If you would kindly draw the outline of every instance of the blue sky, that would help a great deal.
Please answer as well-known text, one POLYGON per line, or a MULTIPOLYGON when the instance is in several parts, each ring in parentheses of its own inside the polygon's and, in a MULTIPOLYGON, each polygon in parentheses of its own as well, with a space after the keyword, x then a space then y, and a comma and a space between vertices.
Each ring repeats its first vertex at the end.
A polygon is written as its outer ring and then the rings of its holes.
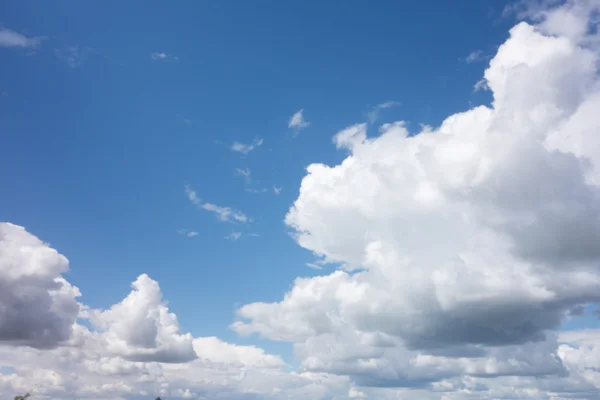
POLYGON ((486 95, 471 91, 486 64, 460 61, 477 48, 491 52, 507 36, 506 29, 513 21, 501 18, 502 5, 485 1, 468 10, 460 10, 459 2, 403 4, 385 1, 374 7, 363 1, 343 6, 333 2, 251 2, 181 2, 176 8, 162 3, 110 2, 102 6, 79 2, 43 3, 32 7, 26 2, 4 3, 0 12, 4 26, 31 36, 47 36, 35 52, 3 49, 2 110, 3 187, 10 195, 1 197, 1 218, 27 227, 68 255, 71 265, 70 279, 82 289, 85 303, 102 307, 120 300, 129 290, 128 282, 144 271, 160 282, 184 328, 198 335, 215 334, 228 337, 235 304, 278 299, 295 277, 315 274, 305 264, 314 258, 292 242, 282 221, 297 192, 306 166, 313 162, 336 163, 345 157, 331 145, 332 132, 365 119, 371 107, 391 100, 402 104, 382 111, 380 122, 407 119, 416 130, 419 123, 438 124, 445 115, 486 100, 486 95), (199 211, 187 201, 183 187, 189 183, 203 200, 241 210, 255 221, 247 226, 222 223, 210 213, 199 211), (288 127, 290 117, 301 108, 310 125, 295 137, 288 127), (259 138, 265 143, 246 156, 227 149, 236 141, 248 144, 259 138), (249 187, 235 174, 236 168, 250 168, 253 184, 249 187), (222 239, 233 231, 260 234, 231 242, 222 239), (76 48, 74 66, 70 66, 60 55, 76 48), (177 234, 181 228, 199 232, 191 239, 177 234), (167 53, 168 60, 152 60, 152 53, 167 53), (266 193, 247 193, 246 188, 267 189, 266 193), (273 195, 273 186, 282 187, 280 196, 273 195))
MULTIPOLYGON (((267 324, 254 309, 242 314, 248 326, 232 329, 237 310, 244 305, 281 302, 298 277, 318 277, 335 273, 338 264, 352 262, 350 243, 330 244, 335 231, 321 232, 317 222, 336 224, 335 211, 312 202, 346 190, 331 183, 331 191, 298 193, 308 165, 318 163, 336 167, 351 153, 362 158, 353 145, 335 147, 331 137, 351 125, 366 123, 368 137, 378 136, 379 125, 402 120, 409 135, 421 134, 423 124, 437 128, 450 115, 490 104, 495 90, 474 90, 519 17, 504 11, 510 2, 499 1, 339 2, 257 1, 103 2, 3 2, 0 6, 0 27, 34 42, 0 46, 2 73, 0 77, 0 219, 23 227, 68 258, 70 269, 65 278, 83 292, 78 301, 93 309, 107 309, 125 299, 138 275, 146 274, 158 283, 170 310, 177 315, 181 332, 242 345, 255 345, 297 367, 292 345, 300 341, 274 339, 284 334, 261 330, 267 324), (283 220, 296 200, 307 206, 298 210, 297 228, 283 220), (305 244, 291 235, 304 230, 322 242, 305 244), (317 270, 306 265, 317 261, 317 254, 333 262, 317 270), (243 215, 248 220, 238 221, 232 215, 243 215)), ((586 296, 587 312, 574 319, 562 319, 564 330, 599 329, 593 298, 586 296)), ((388 231, 373 228, 374 236, 384 238, 388 231)), ((350 181, 369 192, 369 182, 350 181)), ((584 301, 565 300, 571 307, 584 301)), ((399 334, 409 345, 411 338, 399 334)))

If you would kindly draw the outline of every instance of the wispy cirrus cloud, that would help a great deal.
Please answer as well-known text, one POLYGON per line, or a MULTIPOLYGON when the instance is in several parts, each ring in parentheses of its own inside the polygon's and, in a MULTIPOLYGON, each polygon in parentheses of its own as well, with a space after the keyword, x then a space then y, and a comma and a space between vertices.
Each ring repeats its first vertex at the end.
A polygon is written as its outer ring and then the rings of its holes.
POLYGON ((243 169, 241 168, 236 168, 235 175, 243 178, 246 184, 250 184, 252 180, 251 174, 251 170, 248 168, 243 169))
POLYGON ((241 238, 242 234, 241 232, 234 232, 236 231, 232 232, 228 235, 225 238, 225 239, 235 241, 239 240, 241 238))
POLYGON ((69 46, 64 48, 56 49, 54 51, 55 56, 67 64, 70 68, 77 68, 81 66, 87 58, 88 54, 90 53, 91 49, 87 48, 81 48, 77 46, 69 46))
POLYGON ((255 149, 263 144, 263 139, 259 138, 254 141, 250 144, 246 144, 239 142, 235 141, 231 146, 230 148, 232 151, 241 153, 245 155, 255 150, 255 149))
POLYGON ((0 47, 11 48, 35 48, 39 46, 44 37, 28 37, 22 34, 12 30, 5 28, 0 28, 0 47))
POLYGON ((367 118, 370 123, 373 123, 380 118, 381 112, 381 110, 399 106, 401 105, 401 103, 396 101, 388 101, 379 104, 373 107, 369 110, 367 114, 367 118))
POLYGON ((250 168, 236 168, 235 175, 239 177, 243 178, 245 186, 245 191, 249 193, 258 194, 265 193, 269 191, 267 188, 262 187, 256 187, 255 183, 258 183, 258 181, 254 182, 250 168))
POLYGON ((192 189, 189 185, 185 185, 185 191, 187 196, 190 201, 201 209, 212 212, 217 215, 220 220, 226 222, 231 222, 246 223, 252 220, 243 213, 230 207, 226 207, 220 206, 207 202, 203 202, 197 195, 196 191, 192 189))
POLYGON ((471 63, 486 61, 490 59, 490 56, 485 54, 482 50, 475 50, 468 54, 464 59, 465 62, 470 64, 471 63))
POLYGON ((307 262, 305 265, 312 269, 318 270, 322 270, 322 266, 318 264, 314 263, 307 262))
POLYGON ((176 55, 169 54, 162 52, 153 52, 151 55, 151 59, 155 61, 166 61, 164 62, 173 61, 179 61, 179 59, 176 55))
POLYGON ((302 130, 306 128, 310 125, 310 122, 309 122, 304 119, 303 113, 304 109, 300 109, 300 110, 293 114, 288 123, 288 128, 293 129, 297 135, 301 130, 302 130))
POLYGON ((179 229, 178 232, 179 234, 187 237, 190 238, 198 236, 199 233, 197 231, 193 231, 185 229, 179 229))

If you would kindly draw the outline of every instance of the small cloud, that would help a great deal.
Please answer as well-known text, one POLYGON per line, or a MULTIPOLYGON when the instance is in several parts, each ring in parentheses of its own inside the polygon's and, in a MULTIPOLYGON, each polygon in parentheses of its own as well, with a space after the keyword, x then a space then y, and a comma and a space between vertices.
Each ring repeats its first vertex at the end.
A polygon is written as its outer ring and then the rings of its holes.
POLYGON ((192 122, 191 119, 188 118, 179 113, 177 114, 176 115, 176 119, 181 122, 185 124, 186 125, 191 125, 192 122))
POLYGON ((303 115, 303 109, 302 109, 293 114, 293 115, 290 119, 288 124, 288 128, 294 129, 297 133, 310 125, 310 122, 305 121, 303 115))
POLYGON ((307 266, 310 268, 317 270, 322 270, 322 266, 314 263, 306 263, 306 267, 307 266))
POLYGON ((371 110, 367 113, 367 117, 370 123, 373 123, 380 118, 380 112, 382 109, 386 109, 398 106, 402 105, 400 104, 402 103, 395 101, 389 101, 382 103, 375 106, 371 108, 371 110))
POLYGON ((13 48, 15 47, 20 48, 36 48, 42 43, 40 42, 45 38, 41 37, 33 37, 29 38, 24 35, 6 28, 2 28, 0 31, 0 47, 13 48))
POLYGON ((481 50, 477 50, 472 52, 466 57, 465 61, 468 63, 471 63, 479 61, 482 59, 482 52, 481 50))
POLYGON ((230 207, 225 207, 206 202, 204 202, 198 197, 196 192, 188 185, 186 185, 185 189, 188 199, 195 205, 204 210, 212 212, 217 215, 220 220, 226 222, 233 222, 246 223, 252 221, 245 214, 230 207))
POLYGON ((86 48, 82 49, 76 46, 71 46, 61 49, 55 49, 55 56, 65 62, 69 67, 74 68, 80 67, 83 63, 89 53, 90 49, 86 48))
POLYGON ((249 168, 241 169, 242 168, 237 168, 236 170, 236 174, 240 176, 249 177, 251 174, 251 170, 250 172, 249 168))
POLYGON ((273 191, 275 195, 279 195, 281 193, 282 189, 280 186, 279 188, 274 185, 273 187, 273 191))
POLYGON ((254 237, 259 237, 261 236, 257 233, 251 233, 247 236, 254 237))
POLYGON ((209 203, 205 203, 200 206, 205 210, 210 211, 216 214, 220 220, 228 222, 236 221, 237 222, 244 223, 249 222, 249 218, 244 214, 229 207, 224 207, 216 205, 209 203))
POLYGON ((483 78, 477 82, 474 86, 474 92, 480 91, 481 90, 489 90, 488 84, 486 79, 484 78, 483 78))
POLYGON ((176 56, 167 54, 168 53, 160 52, 153 52, 151 55, 151 59, 157 61, 166 61, 164 62, 171 61, 177 61, 180 59, 176 56))
POLYGON ((482 50, 477 50, 472 52, 465 58, 465 62, 468 63, 473 63, 487 60, 489 57, 483 54, 482 50))
POLYGON ((241 238, 242 234, 241 232, 232 232, 232 233, 225 237, 225 239, 236 241, 241 238))
POLYGON ((198 197, 196 192, 188 185, 186 185, 185 188, 186 193, 189 200, 194 204, 199 206, 201 205, 201 201, 198 197))
POLYGON ((244 190, 249 193, 258 194, 266 193, 269 190, 265 188, 248 188, 244 190))
POLYGON ((263 139, 257 139, 251 144, 245 144, 238 142, 237 141, 233 143, 230 149, 233 151, 238 152, 244 154, 248 154, 254 150, 256 148, 262 145, 263 143, 263 139))
POLYGON ((390 108, 401 105, 401 103, 396 101, 389 101, 380 104, 376 106, 378 109, 385 109, 390 108))
POLYGON ((186 229, 181 229, 177 231, 179 234, 187 237, 190 238, 198 236, 198 232, 194 231, 190 231, 186 229))
POLYGON ((252 179, 251 176, 251 172, 249 168, 241 169, 242 168, 237 168, 235 172, 235 175, 238 176, 243 177, 246 183, 246 184, 250 184, 252 179))

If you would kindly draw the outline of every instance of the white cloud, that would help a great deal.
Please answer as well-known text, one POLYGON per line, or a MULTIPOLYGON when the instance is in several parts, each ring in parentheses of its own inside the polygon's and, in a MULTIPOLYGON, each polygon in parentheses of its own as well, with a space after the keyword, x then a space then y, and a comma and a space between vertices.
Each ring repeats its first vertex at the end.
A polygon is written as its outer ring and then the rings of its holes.
POLYGON ((288 128, 294 129, 297 132, 306 128, 310 125, 310 122, 305 121, 304 117, 303 116, 303 109, 302 109, 293 114, 293 115, 290 119, 288 124, 288 128))
POLYGON ((313 269, 320 270, 322 269, 322 266, 318 264, 314 263, 306 263, 306 267, 307 265, 308 267, 313 269))
MULTIPOLYGON (((382 125, 378 135, 367 136, 367 124, 350 126, 334 136, 334 145, 351 153, 339 166, 309 165, 298 198, 285 218, 299 244, 327 262, 342 264, 345 268, 324 276, 298 279, 279 303, 252 303, 241 307, 232 328, 241 334, 257 333, 268 339, 294 342, 297 357, 305 370, 350 376, 358 385, 382 387, 428 387, 433 381, 442 386, 462 377, 478 378, 489 387, 485 397, 474 393, 473 398, 499 398, 504 389, 490 379, 533 387, 525 398, 569 397, 569 387, 578 386, 577 380, 562 379, 570 366, 563 363, 554 332, 573 307, 600 301, 600 159, 600 120, 595 116, 600 106, 599 55, 592 38, 569 31, 562 37, 559 24, 547 24, 554 14, 546 11, 541 30, 524 22, 514 27, 485 72, 485 82, 494 95, 492 107, 481 106, 450 116, 438 127, 410 136, 402 122, 382 125), (555 380, 534 380, 550 374, 555 380)), ((585 15, 598 15, 600 2, 577 2, 597 6, 585 15)), ((598 380, 588 379, 588 383, 599 394, 598 380)), ((580 14, 571 17, 586 26, 580 14)), ((558 10, 569 13, 571 4, 558 10)), ((447 398, 464 396, 448 393, 447 398)))
POLYGON ((39 37, 33 37, 29 38, 17 32, 4 28, 0 28, 0 47, 10 47, 31 48, 35 48, 39 46, 43 38, 39 37))
MULTIPOLYGON (((157 283, 145 276, 139 277, 127 299, 103 311, 82 306, 81 317, 90 319, 93 331, 66 317, 73 331, 52 350, 13 345, 16 341, 4 341, 0 348, 0 397, 5 398, 34 389, 35 397, 66 399, 140 398, 257 399, 392 399, 415 398, 427 400, 524 399, 534 400, 597 399, 600 392, 600 331, 593 329, 556 333, 564 317, 575 318, 580 305, 600 302, 600 198, 600 122, 596 116, 600 101, 597 66, 598 54, 591 37, 570 31, 564 36, 520 23, 491 62, 484 76, 495 98, 492 107, 477 107, 449 117, 439 126, 410 136, 402 123, 385 124, 368 138, 366 125, 351 126, 334 137, 335 145, 350 154, 338 165, 312 164, 302 182, 299 196, 285 219, 297 242, 326 263, 342 264, 344 268, 322 276, 297 279, 287 294, 277 303, 255 303, 242 306, 233 328, 241 334, 258 333, 264 337, 292 342, 300 368, 294 369, 278 357, 253 346, 238 346, 213 337, 193 338, 181 333, 176 318, 167 308, 157 283), (191 342, 194 360, 174 363, 156 362, 169 353, 172 361, 184 361, 191 342)), ((0 283, 15 274, 27 276, 27 292, 49 294, 48 283, 63 283, 66 259, 34 237, 9 225, 0 242, 0 283)), ((16 281, 2 299, 18 295, 23 285, 16 281)), ((55 318, 42 317, 36 326, 54 328, 55 318)), ((190 187, 187 198, 201 208, 204 204, 190 187)), ((71 304, 78 293, 73 289, 62 299, 71 304)), ((570 11, 571 2, 557 12, 570 11)), ((541 25, 554 14, 546 13, 541 25)))
POLYGON ((474 50, 476 51, 472 51, 465 59, 465 62, 470 63, 472 63, 482 61, 486 59, 487 58, 483 53, 481 50, 474 50))
POLYGON ((79 312, 79 305, 75 299, 80 296, 79 290, 67 282, 62 275, 68 271, 69 263, 65 257, 30 233, 22 227, 8 223, 0 223, 0 342, 41 348, 54 347, 69 339, 73 324, 79 312))
POLYGON ((176 56, 172 55, 162 52, 153 52, 151 55, 151 59, 157 61, 177 61, 180 59, 176 56))
POLYGON ((281 187, 276 187, 275 184, 273 187, 273 191, 275 195, 279 195, 281 193, 282 189, 281 187))
POLYGON ((0 281, 2 285, 2 300, 0 310, 0 397, 7 398, 30 391, 36 398, 87 399, 118 398, 153 398, 158 395, 170 398, 218 398, 220 393, 227 392, 229 398, 243 399, 262 398, 281 392, 280 399, 313 397, 315 391, 328 392, 328 385, 318 380, 285 371, 289 368, 279 356, 268 354, 258 347, 231 344, 214 337, 193 337, 189 334, 181 334, 176 316, 168 310, 158 283, 143 274, 133 283, 131 293, 122 301, 107 309, 91 309, 74 301, 80 293, 60 276, 69 268, 67 259, 21 227, 4 222, 0 227, 0 281), (78 314, 92 329, 75 322, 78 314))
POLYGON ((209 360, 216 363, 227 364, 241 363, 245 366, 256 367, 271 369, 278 369, 287 367, 284 361, 278 356, 265 354, 264 350, 254 346, 238 346, 222 341, 215 337, 207 337, 203 338, 198 338, 194 339, 194 347, 200 359, 209 360))
POLYGON ((185 189, 188 199, 194 204, 200 208, 204 210, 212 212, 217 215, 220 220, 226 222, 232 222, 245 223, 250 222, 250 218, 249 218, 243 213, 239 211, 233 209, 229 207, 224 207, 213 204, 212 203, 204 202, 198 197, 196 192, 188 185, 186 185, 185 189))
POLYGON ((244 214, 238 211, 234 210, 229 207, 223 207, 219 206, 209 203, 204 203, 201 207, 206 210, 212 212, 216 214, 220 220, 228 222, 236 221, 235 222, 245 223, 249 221, 248 217, 244 214))
POLYGON ((370 123, 374 123, 375 122, 380 118, 381 110, 399 106, 401 105, 401 103, 396 101, 388 101, 379 104, 371 108, 369 112, 367 114, 367 118, 370 123))
MULTIPOLYGON (((2 223, 0 230, 0 267, 1 281, 12 284, 22 296, 17 320, 0 319, 0 331, 3 336, 0 342, 0 397, 7 398, 28 392, 39 398, 84 399, 123 398, 153 398, 158 395, 170 398, 218 398, 221 393, 228 392, 228 398, 245 399, 268 397, 281 392, 280 398, 300 399, 313 396, 316 391, 327 392, 329 386, 319 380, 284 371, 289 368, 279 356, 269 354, 254 346, 238 346, 213 337, 192 338, 190 334, 180 335, 176 316, 168 311, 157 282, 143 274, 133 284, 133 291, 121 302, 105 310, 95 310, 83 305, 80 317, 89 321, 94 331, 73 321, 80 307, 75 302, 74 315, 68 318, 69 332, 54 343, 60 347, 47 348, 48 338, 31 340, 32 333, 43 332, 49 336, 62 322, 40 306, 48 303, 55 313, 60 309, 69 313, 74 310, 64 308, 74 297, 55 298, 55 292, 44 298, 43 291, 74 291, 65 289, 66 282, 59 275, 66 270, 67 262, 65 258, 20 227, 2 223), (6 327, 15 327, 30 320, 30 311, 38 319, 27 325, 31 330, 23 331, 20 340, 5 340, 6 327), (37 301, 37 310, 29 307, 25 301, 37 301)), ((2 312, 6 313, 9 296, 3 286, 2 312)))
POLYGON ((232 144, 231 149, 233 151, 241 153, 245 155, 248 154, 263 144, 263 139, 257 139, 251 144, 245 144, 238 142, 237 141, 232 144))
POLYGON ((196 231, 192 231, 185 229, 182 229, 178 230, 178 233, 187 237, 190 238, 198 236, 199 233, 196 231))
POLYGON ((268 192, 268 189, 264 188, 246 188, 245 191, 249 193, 258 194, 260 194, 268 192))
POLYGON ((251 172, 249 168, 242 169, 240 168, 236 168, 235 175, 243 178, 246 184, 250 184, 252 181, 251 172))
POLYGON ((226 239, 236 241, 241 238, 242 234, 241 232, 234 232, 236 231, 232 232, 224 238, 226 239))
POLYGON ((89 318, 96 327, 104 332, 108 352, 132 361, 182 362, 186 362, 196 358, 192 342, 193 338, 190 334, 179 334, 179 326, 176 316, 170 312, 162 299, 162 293, 157 282, 142 273, 132 285, 132 291, 121 303, 113 305, 109 310, 102 311, 94 310, 89 311, 89 318))
POLYGON ((348 395, 349 398, 364 398, 366 397, 364 393, 359 390, 358 390, 355 388, 350 388, 348 395))
POLYGON ((69 67, 74 68, 80 67, 84 62, 87 56, 91 49, 86 48, 82 49, 76 46, 72 46, 59 49, 55 49, 55 56, 65 62, 69 67))
POLYGON ((241 169, 242 168, 237 168, 236 170, 236 174, 240 176, 246 177, 250 177, 251 176, 251 172, 249 168, 241 169))

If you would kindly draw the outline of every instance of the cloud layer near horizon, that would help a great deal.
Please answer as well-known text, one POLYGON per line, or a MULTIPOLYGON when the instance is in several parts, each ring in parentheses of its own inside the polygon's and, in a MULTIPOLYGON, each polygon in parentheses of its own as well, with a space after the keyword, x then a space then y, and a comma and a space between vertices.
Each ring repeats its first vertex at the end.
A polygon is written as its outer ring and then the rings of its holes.
POLYGON ((167 306, 158 283, 146 275, 138 276, 124 301, 98 311, 78 302, 79 290, 62 277, 68 270, 67 258, 18 225, 0 223, 0 281, 2 285, 0 316, 0 367, 0 395, 6 397, 34 389, 36 398, 87 399, 156 397, 211 399, 358 399, 600 399, 600 330, 559 332, 560 325, 584 306, 600 302, 600 124, 599 37, 597 31, 581 30, 600 9, 600 1, 574 1, 552 10, 529 10, 536 24, 519 23, 491 60, 482 85, 493 92, 493 103, 450 116, 438 127, 410 134, 402 121, 381 126, 377 135, 367 131, 367 123, 349 127, 334 135, 333 145, 349 154, 340 165, 310 164, 298 197, 285 218, 299 245, 318 256, 325 275, 298 279, 280 302, 248 304, 240 308, 232 329, 243 335, 257 334, 267 339, 292 343, 300 366, 295 371, 280 358, 253 346, 240 346, 212 337, 197 337, 181 332, 177 317, 167 306), (327 263, 342 266, 327 275, 327 263))

